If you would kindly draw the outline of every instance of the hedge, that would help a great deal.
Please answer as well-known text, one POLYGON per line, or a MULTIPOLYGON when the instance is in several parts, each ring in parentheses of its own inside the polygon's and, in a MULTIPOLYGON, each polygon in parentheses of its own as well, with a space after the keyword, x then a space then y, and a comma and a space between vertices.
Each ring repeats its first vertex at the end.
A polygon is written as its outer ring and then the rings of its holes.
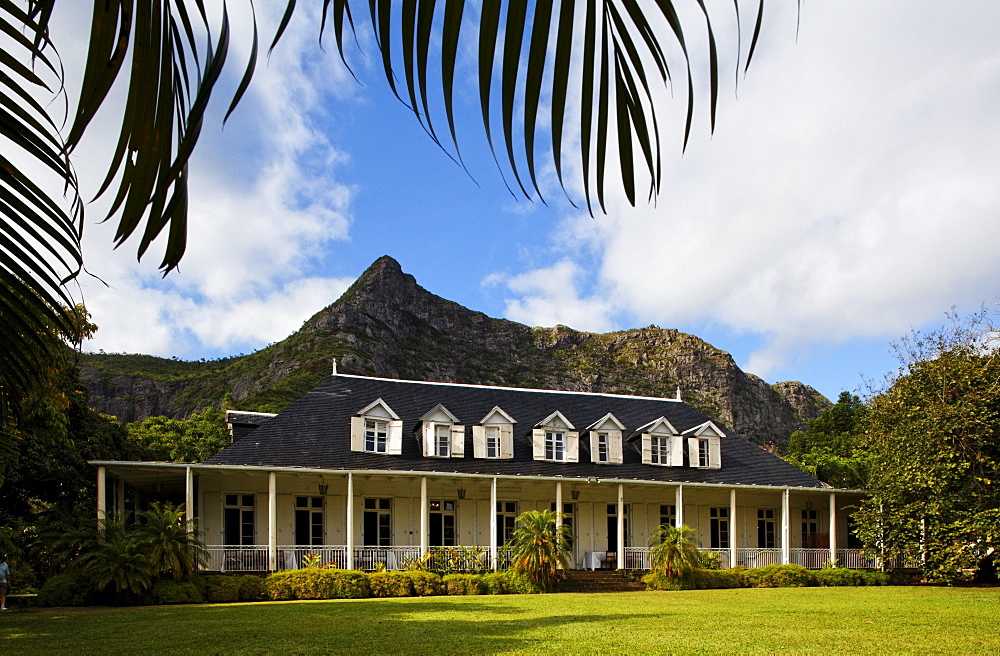
POLYGON ((773 565, 749 569, 737 568, 722 570, 697 569, 692 574, 681 579, 670 579, 652 572, 643 577, 642 581, 648 590, 668 590, 793 587, 822 586, 864 586, 891 585, 890 575, 882 572, 836 568, 816 570, 807 570, 799 565, 789 565, 773 565))

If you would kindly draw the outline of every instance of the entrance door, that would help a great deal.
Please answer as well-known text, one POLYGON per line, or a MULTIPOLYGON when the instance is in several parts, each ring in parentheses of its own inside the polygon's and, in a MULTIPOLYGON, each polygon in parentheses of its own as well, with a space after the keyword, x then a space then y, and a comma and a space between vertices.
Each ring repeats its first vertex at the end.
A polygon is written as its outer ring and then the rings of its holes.
POLYGON ((296 497, 295 512, 295 544, 299 546, 316 546, 324 544, 323 529, 323 497, 302 497, 296 497))
POLYGON ((455 538, 456 532, 455 501, 451 500, 438 501, 430 501, 429 524, 430 533, 429 540, 429 546, 455 546, 456 542, 455 538))
MULTIPOLYGON (((607 552, 619 552, 618 537, 617 510, 617 504, 607 504, 607 508, 608 516, 607 520, 608 534, 608 543, 607 552)), ((625 546, 630 546, 630 534, 629 505, 624 505, 624 524, 625 546)))

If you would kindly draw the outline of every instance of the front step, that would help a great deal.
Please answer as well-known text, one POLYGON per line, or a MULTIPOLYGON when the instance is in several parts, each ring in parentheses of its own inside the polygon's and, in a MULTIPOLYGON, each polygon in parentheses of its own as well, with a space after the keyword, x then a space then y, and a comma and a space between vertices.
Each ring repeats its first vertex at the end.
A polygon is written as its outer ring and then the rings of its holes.
POLYGON ((570 570, 565 573, 565 577, 559 586, 559 592, 577 592, 581 593, 604 592, 618 592, 644 590, 644 585, 627 577, 624 573, 613 570, 598 571, 578 570, 570 570))

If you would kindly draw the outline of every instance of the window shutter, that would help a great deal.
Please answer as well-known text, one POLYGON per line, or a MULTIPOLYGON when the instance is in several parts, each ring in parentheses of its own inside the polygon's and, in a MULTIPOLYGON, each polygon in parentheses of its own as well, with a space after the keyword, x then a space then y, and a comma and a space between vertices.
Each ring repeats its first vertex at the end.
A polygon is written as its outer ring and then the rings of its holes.
POLYGON ((620 431, 609 431, 609 462, 616 464, 623 464, 623 454, 622 435, 620 431))
POLYGON ((698 438, 687 438, 689 465, 692 467, 699 467, 698 446, 698 438))
POLYGON ((510 424, 501 425, 500 434, 500 438, 501 442, 500 447, 500 452, 501 458, 509 459, 513 457, 513 426, 510 424))
POLYGON ((397 455, 401 455, 402 445, 402 420, 391 420, 389 423, 387 441, 388 441, 387 450, 387 454, 397 455))
POLYGON ((533 459, 538 460, 544 460, 545 454, 545 430, 542 428, 537 428, 532 430, 533 459))
POLYGON ((566 451, 565 453, 567 462, 579 462, 579 432, 575 431, 568 431, 566 434, 566 451))
POLYGON ((487 456, 485 430, 485 426, 479 425, 472 426, 473 448, 473 454, 475 458, 484 458, 487 456))
POLYGON ((652 464, 651 447, 651 435, 647 433, 641 433, 641 444, 642 462, 646 464, 652 464))
POLYGON ((721 441, 716 438, 709 439, 709 450, 710 468, 721 468, 721 441))
POLYGON ((683 466, 683 446, 684 438, 677 436, 670 436, 670 466, 683 466))
POLYGON ((591 455, 591 462, 599 462, 598 433, 595 429, 588 432, 589 438, 589 448, 591 455))
POLYGON ((456 425, 454 423, 451 427, 451 457, 464 457, 465 453, 464 449, 465 445, 465 427, 461 425, 456 425))
POLYGON ((351 417, 351 451, 364 451, 365 417, 351 417))
POLYGON ((435 426, 434 422, 424 421, 422 427, 422 453, 424 457, 430 457, 434 455, 434 444, 435 426))

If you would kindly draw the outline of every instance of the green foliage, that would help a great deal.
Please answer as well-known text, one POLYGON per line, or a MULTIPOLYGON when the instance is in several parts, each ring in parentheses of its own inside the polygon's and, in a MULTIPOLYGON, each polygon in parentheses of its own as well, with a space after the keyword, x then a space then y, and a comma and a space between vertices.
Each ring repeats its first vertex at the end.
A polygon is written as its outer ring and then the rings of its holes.
POLYGON ((416 596, 412 579, 406 576, 407 572, 389 572, 383 571, 369 574, 368 579, 370 586, 372 595, 376 597, 405 597, 416 596))
POLYGON ((261 601, 269 598, 267 589, 264 577, 253 575, 239 575, 235 577, 238 581, 239 600, 247 602, 261 601))
POLYGON ((842 568, 826 568, 813 572, 818 585, 827 587, 848 586, 881 586, 890 585, 890 575, 884 572, 848 569, 842 568))
POLYGON ((205 601, 216 603, 234 603, 240 601, 239 588, 239 577, 232 575, 209 575, 202 577, 205 584, 205 591, 204 595, 205 601))
POLYGON ((447 595, 477 595, 490 594, 483 575, 475 574, 448 574, 443 577, 443 582, 447 595))
POLYGON ((767 588, 794 587, 807 587, 817 585, 817 579, 813 572, 798 565, 789 564, 785 565, 770 565, 759 568, 749 568, 742 572, 748 583, 748 587, 767 588))
POLYGON ((225 422, 225 412, 216 408, 208 407, 201 413, 197 413, 184 420, 175 420, 163 416, 149 417, 140 422, 128 424, 129 436, 144 448, 143 459, 179 462, 200 462, 210 457, 229 444, 229 437, 225 422))
POLYGON ((668 577, 659 572, 652 571, 641 579, 647 590, 670 590, 719 589, 742 588, 749 587, 747 579, 743 574, 743 570, 738 568, 725 570, 705 569, 694 569, 684 578, 668 577))
POLYGON ((512 567, 529 578, 534 583, 543 589, 551 589, 560 578, 560 568, 570 568, 570 541, 573 533, 567 524, 557 525, 557 513, 549 510, 543 511, 528 511, 517 517, 517 525, 513 532, 507 546, 511 549, 512 567))
POLYGON ((151 603, 167 605, 176 604, 187 604, 200 603, 204 600, 201 592, 193 581, 188 580, 184 581, 167 580, 158 580, 144 597, 149 599, 151 603))
POLYGON ((102 602, 102 597, 88 578, 79 572, 69 571, 50 577, 38 592, 38 605, 52 607, 83 606, 96 604, 102 602))
POLYGON ((507 570, 480 574, 449 574, 442 578, 447 595, 481 595, 536 594, 547 590, 526 575, 513 570, 507 570))
POLYGON ((406 571, 397 573, 410 579, 416 596, 435 596, 444 594, 444 588, 441 577, 434 573, 414 571, 406 571))
POLYGON ((193 574, 206 563, 206 553, 204 544, 198 539, 194 531, 189 531, 185 521, 184 509, 168 503, 154 503, 151 508, 143 513, 143 521, 134 528, 134 539, 147 555, 156 575, 170 575, 176 581, 193 574))
POLYGON ((837 488, 861 488, 866 486, 870 467, 869 456, 863 433, 866 423, 867 406, 855 395, 842 391, 836 404, 816 418, 809 420, 806 430, 792 433, 784 459, 813 476, 837 488))
POLYGON ((699 552, 697 567, 701 569, 710 570, 719 570, 722 566, 722 560, 720 554, 714 551, 708 551, 704 552, 699 552))
POLYGON ((954 317, 951 326, 926 334, 915 333, 896 346, 904 366, 889 387, 872 399, 867 424, 867 438, 872 459, 871 496, 866 499, 857 515, 859 534, 867 545, 889 561, 900 558, 918 559, 926 554, 925 577, 934 580, 954 580, 1000 550, 1000 410, 1000 354, 996 351, 996 330, 985 324, 986 315, 981 313, 964 320, 954 317))
POLYGON ((366 574, 357 571, 310 568, 277 572, 268 576, 265 580, 265 585, 269 598, 277 600, 354 598, 366 598, 373 594, 366 574))
POLYGON ((667 524, 660 525, 650 538, 650 555, 651 571, 668 579, 680 579, 694 570, 701 561, 697 543, 695 530, 685 525, 678 527, 667 524))

